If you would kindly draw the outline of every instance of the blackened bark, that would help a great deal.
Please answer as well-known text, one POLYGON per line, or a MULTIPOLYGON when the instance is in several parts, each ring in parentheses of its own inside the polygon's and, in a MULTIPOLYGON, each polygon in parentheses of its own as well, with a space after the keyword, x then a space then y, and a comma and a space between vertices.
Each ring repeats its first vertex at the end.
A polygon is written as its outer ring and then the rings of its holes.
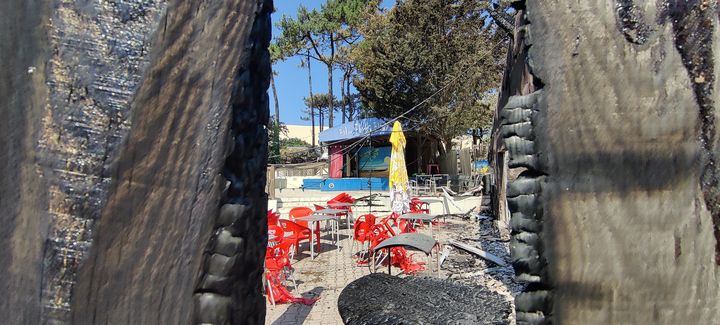
MULTIPOLYGON (((509 167, 526 170, 506 188, 512 219, 513 240, 510 247, 517 275, 529 283, 526 292, 516 297, 517 323, 680 323, 684 322, 711 323, 717 319, 720 284, 716 281, 718 176, 713 158, 720 152, 714 126, 717 117, 715 79, 718 64, 712 53, 718 42, 716 4, 660 2, 618 1, 612 7, 603 2, 581 2, 562 5, 553 1, 520 3, 528 22, 519 28, 526 44, 512 50, 526 53, 529 60, 517 62, 508 69, 528 70, 535 80, 543 80, 537 90, 523 96, 511 96, 499 112, 499 127, 496 131, 510 154, 509 167), (590 20, 582 13, 593 12, 590 20)), ((505 74, 515 83, 522 74, 505 74)))
POLYGON ((264 193, 267 140, 266 126, 269 118, 267 90, 269 85, 270 67, 267 45, 269 41, 271 1, 221 2, 172 1, 169 5, 160 28, 155 37, 150 65, 133 101, 133 126, 119 159, 110 196, 98 223, 90 256, 80 269, 73 297, 73 324, 108 323, 112 324, 261 323, 264 317, 264 300, 260 290, 265 238, 266 197, 264 193), (230 215, 220 215, 223 202, 245 206, 230 215), (234 240, 222 236, 220 225, 234 228, 230 235, 234 240), (236 243, 218 251, 220 238, 236 243))

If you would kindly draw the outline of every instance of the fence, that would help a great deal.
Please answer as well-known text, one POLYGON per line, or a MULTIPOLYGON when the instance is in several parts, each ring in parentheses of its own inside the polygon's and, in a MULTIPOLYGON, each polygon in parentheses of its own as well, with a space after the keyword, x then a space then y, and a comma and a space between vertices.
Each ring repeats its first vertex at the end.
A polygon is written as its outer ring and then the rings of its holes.
POLYGON ((288 164, 282 164, 272 165, 275 169, 275 177, 278 178, 292 177, 303 176, 326 176, 328 172, 328 167, 326 162, 314 162, 312 163, 288 164))
POLYGON ((327 163, 323 162, 313 162, 309 163, 289 164, 279 164, 269 165, 267 169, 267 176, 266 191, 271 199, 275 199, 275 189, 298 188, 301 186, 303 178, 322 178, 327 177, 328 171, 327 163))

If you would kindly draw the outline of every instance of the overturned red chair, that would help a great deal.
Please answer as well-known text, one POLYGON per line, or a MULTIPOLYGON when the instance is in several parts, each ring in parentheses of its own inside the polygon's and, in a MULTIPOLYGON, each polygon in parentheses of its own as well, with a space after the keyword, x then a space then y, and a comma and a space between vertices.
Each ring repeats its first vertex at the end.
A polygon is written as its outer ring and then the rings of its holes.
POLYGON ((265 264, 265 286, 268 296, 268 300, 274 305, 277 303, 296 303, 311 304, 317 300, 293 296, 284 284, 288 277, 292 280, 295 290, 297 286, 294 276, 290 258, 290 253, 292 242, 286 240, 284 236, 284 231, 280 226, 270 225, 267 233, 270 237, 266 251, 265 264))
MULTIPOLYGON (((427 235, 418 233, 402 233, 382 241, 372 249, 374 257, 380 253, 381 258, 380 263, 389 257, 388 263, 388 273, 390 273, 392 264, 398 267, 406 274, 414 274, 424 269, 425 262, 414 262, 412 258, 414 254, 410 254, 405 247, 409 247, 423 252, 429 256, 433 249, 439 248, 439 244, 431 237, 427 235), (382 254, 383 250, 386 253, 382 254)), ((374 272, 377 264, 376 259, 372 258, 371 268, 374 272)))
MULTIPOLYGON (((386 261, 389 268, 393 265, 402 269, 405 274, 414 274, 424 269, 424 262, 414 262, 412 258, 414 254, 408 253, 404 246, 412 247, 428 253, 435 245, 428 248, 428 239, 434 242, 431 237, 421 234, 413 232, 405 232, 397 234, 391 225, 392 222, 403 228, 403 223, 398 223, 398 218, 394 215, 383 218, 380 222, 372 226, 369 234, 370 246, 370 251, 373 256, 369 261, 373 267, 378 264, 382 265, 386 261)), ((404 227, 408 227, 410 223, 404 223, 404 227)))
MULTIPOLYGON (((365 246, 365 243, 369 243, 372 238, 371 233, 372 228, 375 224, 376 216, 372 214, 368 214, 360 216, 355 222, 354 229, 353 240, 350 252, 354 257, 354 247, 356 242, 359 242, 361 246, 365 246)), ((369 244, 366 250, 365 258, 359 260, 357 264, 366 264, 369 250, 369 244)))

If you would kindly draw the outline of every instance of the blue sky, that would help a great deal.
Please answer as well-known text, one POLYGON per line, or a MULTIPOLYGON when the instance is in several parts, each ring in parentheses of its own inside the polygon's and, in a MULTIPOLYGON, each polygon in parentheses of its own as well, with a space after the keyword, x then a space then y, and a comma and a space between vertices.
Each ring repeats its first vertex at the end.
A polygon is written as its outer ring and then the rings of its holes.
MULTIPOLYGON (((275 80, 280 106, 280 121, 287 124, 311 125, 311 121, 303 121, 300 117, 305 106, 303 100, 308 94, 308 82, 307 69, 299 67, 300 57, 292 57, 273 65, 273 70, 277 73, 275 80)), ((299 5, 302 4, 309 8, 319 8, 324 1, 320 0, 274 0, 276 11, 272 16, 273 24, 273 37, 281 33, 275 25, 284 14, 293 17, 299 5)), ((327 68, 320 62, 312 61, 312 69, 313 93, 326 93, 328 89, 327 82, 327 68)), ((333 86, 335 96, 340 99, 340 82, 343 75, 340 71, 335 70, 333 75, 335 82, 333 86)), ((274 114, 274 99, 269 88, 271 114, 274 114)), ((341 113, 337 113, 334 121, 336 126, 341 123, 341 113)), ((394 0, 384 0, 382 6, 388 7, 394 4, 394 0)))

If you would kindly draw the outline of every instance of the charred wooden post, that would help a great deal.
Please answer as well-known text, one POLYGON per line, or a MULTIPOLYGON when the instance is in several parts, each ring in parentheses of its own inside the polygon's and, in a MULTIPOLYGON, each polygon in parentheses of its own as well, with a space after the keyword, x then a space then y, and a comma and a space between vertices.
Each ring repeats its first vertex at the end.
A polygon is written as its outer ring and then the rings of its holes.
POLYGON ((9 293, 0 302, 0 317, 9 324, 180 323, 262 323, 264 316, 264 301, 260 291, 265 239, 266 197, 263 188, 265 183, 267 102, 271 1, 184 1, 9 0, 0 2, 0 122, 0 208, 0 246, 0 286, 9 293))
MULTIPOLYGON (((719 39, 717 4, 705 2, 647 2, 618 0, 565 3, 553 1, 517 1, 518 16, 515 42, 505 78, 495 131, 495 155, 507 149, 510 168, 522 168, 519 178, 508 183, 505 196, 495 200, 506 201, 512 216, 512 257, 517 274, 529 283, 527 291, 516 298, 517 323, 571 323, 586 324, 609 323, 711 323, 719 317, 720 284, 717 280, 720 224, 717 154, 720 148, 715 129, 717 86, 714 81, 718 65, 714 55, 719 39)), ((498 160, 495 168, 504 168, 498 160)))

